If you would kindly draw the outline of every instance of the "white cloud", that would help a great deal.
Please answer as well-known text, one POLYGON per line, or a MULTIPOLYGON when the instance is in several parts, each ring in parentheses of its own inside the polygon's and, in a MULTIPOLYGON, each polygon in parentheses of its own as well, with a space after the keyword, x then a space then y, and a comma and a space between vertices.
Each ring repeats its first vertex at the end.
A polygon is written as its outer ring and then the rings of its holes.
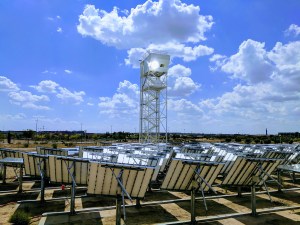
POLYGON ((56 31, 59 33, 62 33, 63 31, 61 27, 58 27, 56 31))
MULTIPOLYGON (((266 44, 262 43, 249 39, 245 41, 240 45, 238 53, 229 57, 227 60, 223 61, 224 63, 220 66, 222 71, 232 75, 231 77, 235 79, 239 79, 245 81, 250 84, 253 84, 270 80, 270 78, 274 70, 272 63, 271 63, 268 58, 267 52, 264 48, 266 44)), ((216 60, 217 62, 221 61, 216 60)))
POLYGON ((183 44, 176 42, 167 42, 163 44, 151 44, 146 48, 150 50, 153 49, 161 51, 166 52, 172 56, 173 57, 182 58, 184 62, 185 61, 187 62, 196 60, 198 57, 212 54, 214 51, 214 49, 203 45, 197 45, 193 47, 187 46, 183 44))
POLYGON ((204 33, 210 30, 213 24, 213 20, 212 16, 204 16, 200 14, 200 7, 192 4, 189 5, 178 0, 159 0, 157 3, 151 0, 147 0, 144 4, 138 5, 129 12, 124 13, 115 7, 110 13, 100 9, 96 9, 94 5, 86 5, 82 15, 79 16, 79 24, 77 27, 78 32, 84 36, 89 36, 101 42, 106 45, 122 49, 128 49, 128 56, 125 60, 125 65, 132 65, 134 69, 139 67, 139 61, 148 50, 154 50, 167 53, 173 58, 180 58, 185 62, 196 60, 198 57, 212 54, 214 49, 198 43, 206 39, 204 33))
POLYGON ((72 71, 67 69, 65 69, 64 72, 68 74, 72 74, 72 71))
POLYGON ((188 96, 195 92, 197 90, 201 87, 201 85, 196 83, 189 77, 178 77, 180 78, 176 78, 174 86, 171 90, 170 93, 171 91, 172 96, 188 96))
POLYGON ((50 21, 56 21, 61 19, 62 18, 58 15, 54 17, 50 17, 50 16, 46 18, 50 21))
POLYGON ((196 104, 186 99, 182 98, 183 99, 176 99, 178 100, 173 99, 169 99, 168 102, 168 110, 170 114, 170 118, 173 118, 175 112, 175 118, 180 118, 180 120, 186 120, 186 122, 191 123, 196 123, 198 122, 194 120, 197 118, 199 118, 203 117, 203 110, 196 104))
POLYGON ((129 115, 136 114, 138 113, 139 101, 139 89, 137 84, 133 84, 127 80, 123 80, 125 81, 119 83, 119 86, 116 93, 111 97, 101 97, 99 98, 100 102, 99 101, 98 105, 100 109, 100 113, 107 114, 111 117, 118 117, 125 114, 129 115))
POLYGON ((100 9, 96 9, 94 5, 86 5, 82 15, 79 16, 79 24, 77 27, 78 32, 84 36, 90 36, 100 41, 104 44, 120 48, 146 47, 150 44, 163 44, 169 42, 174 42, 185 43, 189 42, 196 43, 206 39, 204 33, 212 28, 213 22, 212 16, 206 16, 200 15, 200 7, 183 3, 179 0, 160 0, 157 2, 147 0, 144 4, 135 6, 137 8, 132 8, 128 16, 120 16, 119 11, 115 6, 110 13, 100 9))
POLYGON ((65 101, 72 101, 76 103, 74 104, 79 104, 83 102, 83 97, 85 94, 85 92, 84 91, 76 92, 77 91, 72 92, 66 88, 62 87, 58 87, 58 95, 57 93, 56 97, 61 99, 65 101))
POLYGON ((46 74, 51 74, 56 75, 58 73, 54 71, 45 70, 41 73, 46 74))
POLYGON ((4 76, 0 76, 0 91, 18 91, 19 89, 17 85, 8 78, 4 76))
POLYGON ((45 110, 49 110, 50 108, 46 106, 36 104, 40 102, 48 102, 49 100, 48 96, 44 95, 34 95, 30 92, 26 91, 19 91, 17 92, 12 92, 8 93, 9 99, 10 97, 10 102, 14 104, 19 105, 25 108, 38 109, 45 110))
POLYGON ((278 69, 282 71, 287 70, 295 71, 295 70, 299 71, 300 69, 300 51, 299 53, 300 45, 300 41, 294 41, 296 42, 291 42, 285 45, 279 42, 277 42, 275 46, 268 54, 269 59, 273 61, 278 69))
POLYGON ((140 60, 142 60, 144 55, 147 53, 147 50, 142 48, 131 48, 131 49, 127 51, 128 56, 125 60, 125 64, 128 65, 132 65, 133 68, 139 68, 140 66, 140 60))
POLYGON ((45 101, 49 101, 49 100, 48 96, 44 95, 34 95, 30 92, 26 91, 21 91, 17 92, 11 92, 7 95, 14 101, 21 102, 32 102, 45 101))
POLYGON ((36 86, 33 85, 29 87, 31 87, 38 91, 38 92, 47 93, 55 93, 57 98, 61 99, 64 101, 70 101, 76 103, 74 104, 79 104, 83 102, 84 101, 83 96, 85 96, 85 92, 83 91, 75 92, 77 91, 72 92, 66 88, 61 86, 57 83, 53 81, 49 80, 45 80, 43 81, 42 81, 36 86))
POLYGON ((0 116, 1 119, 10 120, 23 120, 27 118, 27 116, 23 113, 18 113, 14 115, 11 114, 1 115, 0 116))
POLYGON ((168 74, 168 95, 172 97, 180 98, 188 96, 200 89, 201 85, 193 81, 191 77, 191 69, 179 64, 177 64, 169 69, 168 74))
POLYGON ((190 61, 196 60, 198 57, 212 54, 214 52, 213 48, 210 48, 206 46, 200 45, 192 47, 187 46, 183 44, 171 42, 167 42, 167 43, 159 45, 157 44, 150 44, 146 49, 140 48, 131 48, 131 49, 127 51, 128 56, 125 60, 125 64, 128 65, 132 65, 133 68, 139 68, 139 62, 143 57, 143 56, 147 51, 152 50, 158 50, 162 52, 166 52, 168 54, 173 58, 181 58, 182 60, 187 62, 190 61))
POLYGON ((29 86, 35 89, 39 92, 50 93, 56 93, 56 88, 60 86, 56 82, 49 80, 43 80, 45 81, 41 81, 37 86, 31 85, 33 86, 29 86))
POLYGON ((191 69, 184 66, 180 64, 176 64, 178 65, 174 65, 173 67, 169 68, 168 73, 168 77, 187 77, 191 75, 191 69))
POLYGON ((214 62, 215 62, 222 59, 226 58, 226 56, 218 54, 215 54, 211 57, 210 57, 209 61, 214 62))
POLYGON ((288 37, 288 35, 292 35, 296 37, 296 36, 300 35, 300 28, 299 26, 295 24, 291 24, 287 30, 286 29, 285 33, 288 37))
POLYGON ((300 91, 299 87, 300 81, 300 42, 296 41, 285 44, 278 42, 271 51, 266 51, 264 43, 257 42, 252 40, 247 40, 241 44, 237 53, 229 57, 218 56, 212 57, 211 61, 215 63, 220 70, 230 75, 231 78, 244 81, 244 83, 236 85, 233 90, 228 92, 217 98, 203 100, 198 104, 202 109, 206 110, 207 114, 219 119, 228 125, 225 121, 231 121, 234 126, 246 120, 252 124, 259 126, 259 124, 272 125, 288 123, 292 120, 296 120, 297 110, 300 100, 300 91))

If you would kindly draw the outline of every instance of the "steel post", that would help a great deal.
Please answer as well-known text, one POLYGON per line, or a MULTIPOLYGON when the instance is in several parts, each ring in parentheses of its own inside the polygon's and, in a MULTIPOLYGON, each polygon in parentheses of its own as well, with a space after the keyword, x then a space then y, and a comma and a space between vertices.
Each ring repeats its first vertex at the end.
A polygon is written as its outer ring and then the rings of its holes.
POLYGON ((281 186, 282 184, 281 170, 279 169, 278 168, 277 175, 277 179, 279 184, 278 185, 278 191, 281 192, 282 192, 281 186))
POLYGON ((18 192, 21 193, 22 192, 22 188, 23 174, 23 169, 22 165, 20 165, 19 178, 18 176, 19 184, 19 188, 18 192))
POLYGON ((238 186, 237 189, 238 193, 238 197, 242 197, 242 195, 241 186, 238 186))
POLYGON ((196 188, 192 187, 191 192, 191 224, 195 224, 196 223, 195 214, 195 189, 196 188))
POLYGON ((119 196, 117 196, 116 199, 116 225, 121 225, 121 210, 122 198, 119 196))
POLYGON ((136 200, 136 208, 141 208, 141 206, 140 199, 138 197, 136 200))
POLYGON ((255 184, 251 186, 251 207, 252 211, 251 215, 254 216, 258 215, 257 214, 256 209, 256 195, 255 191, 256 187, 255 184))
POLYGON ((7 165, 3 164, 3 171, 2 178, 3 182, 1 183, 6 184, 6 166, 7 165))
POLYGON ((71 190, 71 201, 70 208, 70 212, 73 216, 75 213, 75 194, 76 190, 75 187, 76 185, 73 179, 71 190))

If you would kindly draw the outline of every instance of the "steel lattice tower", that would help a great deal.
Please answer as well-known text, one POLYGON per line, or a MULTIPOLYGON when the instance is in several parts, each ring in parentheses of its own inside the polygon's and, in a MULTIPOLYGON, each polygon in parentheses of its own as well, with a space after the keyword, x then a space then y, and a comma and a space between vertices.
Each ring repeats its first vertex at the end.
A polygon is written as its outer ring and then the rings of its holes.
POLYGON ((167 74, 170 60, 170 56, 168 55, 157 53, 150 53, 149 51, 140 64, 140 118, 139 141, 141 143, 152 143, 167 142, 167 74))

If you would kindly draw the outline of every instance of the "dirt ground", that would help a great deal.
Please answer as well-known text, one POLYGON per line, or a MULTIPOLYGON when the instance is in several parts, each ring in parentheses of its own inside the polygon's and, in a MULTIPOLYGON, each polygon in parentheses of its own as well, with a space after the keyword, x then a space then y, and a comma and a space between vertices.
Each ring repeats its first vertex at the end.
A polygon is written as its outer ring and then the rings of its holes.
MULTIPOLYGON (((60 186, 52 186, 47 188, 45 196, 46 200, 43 204, 38 201, 27 203, 17 203, 21 200, 40 200, 40 194, 38 188, 40 185, 39 181, 30 180, 25 178, 23 185, 23 193, 17 193, 18 187, 13 170, 9 167, 7 184, 0 183, 0 224, 11 224, 8 222, 11 215, 21 210, 29 212, 31 219, 30 224, 102 224, 104 225, 115 224, 115 199, 104 197, 89 197, 85 196, 85 189, 80 187, 77 191, 77 196, 82 196, 75 199, 75 209, 78 211, 84 209, 99 207, 97 210, 89 212, 79 212, 75 215, 69 215, 41 216, 46 212, 62 212, 70 210, 70 200, 61 197, 70 197, 70 191, 68 185, 66 190, 61 190, 60 186), (110 206, 112 208, 99 210, 99 208, 110 206), (60 198, 59 200, 50 200, 54 198, 60 198)), ((207 200, 208 211, 206 211, 201 200, 196 200, 196 215, 198 220, 210 219, 210 221, 199 221, 198 224, 237 224, 235 225, 248 224, 254 225, 263 224, 300 224, 300 209, 279 211, 272 213, 263 213, 255 217, 248 215, 251 211, 250 195, 245 194, 241 197, 233 196, 221 197, 207 200), (236 216, 237 212, 247 214, 242 216, 236 216), (220 218, 226 214, 228 218, 220 218)), ((190 219, 190 201, 168 202, 161 204, 155 204, 155 202, 164 200, 189 199, 189 193, 154 190, 146 195, 141 208, 137 208, 127 200, 129 207, 126 208, 126 224, 164 224, 168 222, 187 221, 190 219)), ((286 206, 300 206, 300 191, 296 190, 282 193, 278 192, 271 192, 273 202, 270 202, 266 193, 257 195, 257 212, 266 208, 272 208, 286 206)), ((234 190, 225 190, 217 187, 218 194, 236 194, 234 190)), ((300 184, 294 184, 287 177, 285 184, 288 187, 300 187, 300 184)), ((196 197, 200 197, 199 193, 196 197)), ((246 192, 250 190, 243 190, 246 192)))
MULTIPOLYGON (((27 211, 30 215, 30 224, 48 224, 62 225, 69 224, 93 224, 106 225, 115 224, 115 199, 106 197, 93 197, 85 195, 85 188, 78 187, 76 193, 77 197, 75 203, 76 215, 71 215, 67 214, 42 216, 43 213, 50 212, 68 212, 70 209, 70 188, 68 185, 64 191, 59 185, 48 185, 46 189, 45 196, 46 202, 40 203, 40 181, 31 179, 25 177, 23 184, 23 193, 18 193, 18 184, 14 170, 8 167, 7 174, 7 182, 5 185, 0 180, 0 225, 9 224, 9 218, 18 211, 27 211), (21 200, 36 200, 35 202, 17 203, 21 200), (82 212, 92 208, 98 208, 91 211, 82 212)), ((208 211, 205 210, 201 197, 201 193, 197 193, 197 199, 195 209, 196 218, 199 224, 212 224, 237 225, 248 224, 252 225, 273 224, 283 224, 287 225, 300 224, 300 183, 299 180, 294 184, 289 176, 284 176, 284 184, 286 188, 299 188, 299 190, 280 192, 276 191, 277 185, 270 183, 268 185, 272 191, 271 194, 273 202, 270 202, 268 195, 263 193, 257 195, 257 208, 258 216, 251 216, 251 201, 249 193, 250 189, 242 189, 243 193, 242 197, 236 197, 236 189, 232 189, 226 190, 217 186, 218 198, 212 198, 215 194, 207 194, 207 203, 208 211), (290 206, 299 208, 282 210, 273 212, 264 212, 265 209, 273 209, 290 206)), ((126 207, 126 224, 138 225, 155 224, 164 224, 189 221, 190 219, 190 193, 186 192, 174 192, 168 191, 154 190, 151 192, 147 192, 144 200, 141 201, 143 207, 139 208, 135 207, 135 202, 126 201, 128 207, 126 207), (170 202, 171 200, 181 200, 186 199, 185 201, 170 202), (156 203, 164 200, 169 202, 156 203)), ((121 224, 125 224, 123 219, 121 224)))

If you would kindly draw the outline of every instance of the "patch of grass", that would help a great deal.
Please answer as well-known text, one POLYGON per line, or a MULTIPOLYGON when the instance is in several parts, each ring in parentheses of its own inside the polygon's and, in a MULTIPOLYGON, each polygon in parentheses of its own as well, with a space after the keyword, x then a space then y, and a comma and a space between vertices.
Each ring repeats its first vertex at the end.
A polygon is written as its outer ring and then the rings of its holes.
POLYGON ((28 213, 24 211, 17 211, 10 217, 9 222, 14 224, 17 225, 28 225, 30 222, 30 217, 28 213))

